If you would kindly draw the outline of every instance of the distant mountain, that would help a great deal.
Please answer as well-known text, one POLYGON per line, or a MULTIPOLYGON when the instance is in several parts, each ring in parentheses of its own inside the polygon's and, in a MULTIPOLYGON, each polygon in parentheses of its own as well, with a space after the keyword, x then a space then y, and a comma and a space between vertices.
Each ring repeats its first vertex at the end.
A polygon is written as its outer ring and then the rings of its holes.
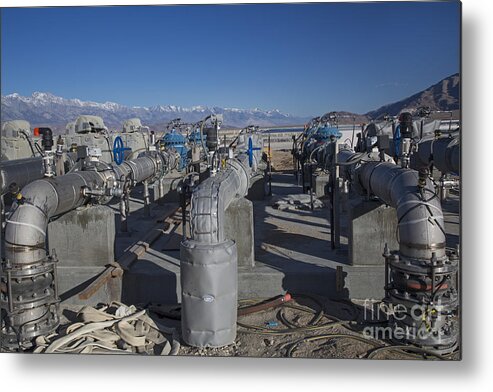
POLYGON ((351 112, 343 111, 337 111, 333 113, 336 113, 338 119, 338 123, 341 124, 351 124, 355 123, 358 124, 367 123, 369 122, 369 118, 367 115, 363 114, 359 114, 351 112))
MULTIPOLYGON (((102 117, 106 125, 113 129, 120 129, 124 120, 134 117, 140 118, 145 125, 159 129, 172 119, 180 118, 185 122, 196 122, 211 114, 223 114, 223 127, 244 127, 248 125, 257 125, 263 127, 269 127, 295 125, 301 125, 307 123, 312 117, 299 117, 283 113, 278 110, 245 109, 196 106, 189 108, 170 105, 160 105, 149 107, 130 107, 111 102, 100 103, 59 97, 49 93, 35 92, 29 98, 15 93, 1 97, 1 121, 20 119, 28 120, 33 126, 49 126, 59 131, 64 130, 67 123, 76 119, 79 115, 88 114, 102 117)), ((358 123, 367 123, 371 117, 375 119, 383 114, 396 115, 405 109, 415 109, 421 106, 427 106, 434 110, 450 110, 457 111, 460 107, 460 77, 458 73, 444 79, 423 91, 397 102, 383 106, 365 114, 358 114, 341 111, 337 112, 340 124, 350 124, 354 120, 358 123)))
POLYGON ((35 92, 29 98, 15 93, 1 97, 1 121, 20 119, 28 120, 33 126, 50 126, 61 131, 69 121, 73 121, 80 115, 94 115, 102 117, 106 125, 113 128, 120 129, 124 120, 134 117, 140 118, 143 124, 151 126, 164 124, 175 118, 180 118, 185 122, 196 122, 211 114, 223 114, 223 125, 231 127, 243 127, 251 124, 261 126, 300 125, 306 123, 310 118, 293 116, 276 110, 265 111, 257 108, 249 110, 244 109, 197 106, 189 108, 170 105, 161 105, 150 107, 129 107, 116 103, 110 102, 100 103, 75 99, 67 99, 43 92, 35 92))
POLYGON ((384 114, 392 115, 396 115, 405 109, 415 109, 422 106, 427 106, 432 110, 449 111, 459 110, 460 106, 460 75, 457 73, 442 80, 436 84, 422 91, 400 101, 383 106, 373 111, 367 113, 367 116, 374 119, 384 114))

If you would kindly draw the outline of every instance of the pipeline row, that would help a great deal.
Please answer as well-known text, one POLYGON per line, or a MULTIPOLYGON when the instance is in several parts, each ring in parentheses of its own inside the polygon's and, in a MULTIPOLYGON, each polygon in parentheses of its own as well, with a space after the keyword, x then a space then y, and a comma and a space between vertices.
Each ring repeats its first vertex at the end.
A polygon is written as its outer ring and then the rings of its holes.
MULTIPOLYGON (((442 137, 440 132, 435 132, 434 137, 422 140, 410 113, 402 113, 392 140, 385 134, 376 132, 374 124, 358 135, 358 141, 353 147, 347 143, 340 143, 337 126, 330 123, 330 119, 314 119, 301 136, 299 141, 293 140, 293 156, 304 177, 309 176, 308 190, 312 191, 312 173, 316 170, 329 173, 332 236, 337 224, 333 219, 339 215, 339 194, 352 192, 363 200, 374 199, 394 208, 397 213, 397 227, 398 249, 391 249, 386 245, 382 251, 385 262, 385 301, 394 311, 390 323, 394 330, 402 331, 403 341, 443 353, 451 352, 457 347, 459 336, 458 310, 459 304, 458 281, 459 257, 458 250, 447 250, 444 220, 441 202, 445 187, 458 186, 457 177, 460 173, 460 148, 459 139, 450 135, 442 137), (432 176, 434 168, 442 172, 438 183, 432 176)), ((337 247, 337 239, 332 237, 332 242, 337 247)), ((307 182, 303 179, 304 189, 307 182)))

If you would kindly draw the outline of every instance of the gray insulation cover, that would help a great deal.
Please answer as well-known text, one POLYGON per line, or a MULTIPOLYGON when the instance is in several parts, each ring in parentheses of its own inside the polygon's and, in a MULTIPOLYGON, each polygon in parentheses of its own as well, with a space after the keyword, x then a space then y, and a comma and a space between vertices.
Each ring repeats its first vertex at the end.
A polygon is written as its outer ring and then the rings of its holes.
POLYGON ((181 262, 182 312, 181 319, 182 337, 187 344, 197 347, 219 347, 231 344, 235 341, 236 335, 237 309, 237 251, 236 244, 231 240, 215 244, 201 244, 191 240, 186 240, 181 243, 180 257, 181 262))

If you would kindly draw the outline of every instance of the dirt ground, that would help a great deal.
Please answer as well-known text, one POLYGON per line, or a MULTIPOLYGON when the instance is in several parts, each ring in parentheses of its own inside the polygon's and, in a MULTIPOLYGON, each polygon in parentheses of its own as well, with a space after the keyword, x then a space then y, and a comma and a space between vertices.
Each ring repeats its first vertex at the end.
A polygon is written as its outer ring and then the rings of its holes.
MULTIPOLYGON (((269 309, 238 317, 237 338, 233 344, 219 348, 197 348, 186 345, 180 337, 181 345, 177 355, 183 356, 228 357, 297 358, 336 359, 377 359, 430 360, 442 359, 455 360, 460 358, 458 351, 441 358, 400 349, 391 349, 391 342, 365 337, 361 331, 369 323, 364 323, 362 307, 356 303, 330 300, 317 296, 296 295, 294 299, 278 307, 269 309)), ((173 305, 168 307, 159 305, 159 309, 167 309, 164 318, 162 312, 154 312, 152 305, 148 311, 153 318, 158 319, 160 324, 175 328, 180 332, 179 306, 173 305)), ((81 307, 63 305, 61 330, 76 322, 76 315, 81 307)), ((240 307, 250 306, 260 301, 242 301, 240 307)))
MULTIPOLYGON (((390 346, 390 344, 381 340, 364 338, 361 332, 363 328, 361 308, 351 303, 333 301, 314 296, 315 301, 309 298, 304 298, 291 302, 280 308, 272 309, 238 318, 238 334, 235 343, 226 347, 198 349, 183 345, 180 350, 180 355, 208 356, 229 356, 275 358, 307 358, 330 359, 334 358, 349 359, 368 358, 368 354, 372 359, 404 359, 408 360, 429 359, 438 359, 429 355, 425 356, 400 350, 385 349, 384 351, 372 353, 374 349, 383 346, 390 346), (289 329, 282 320, 286 320, 298 326, 308 326, 321 309, 320 304, 327 316, 316 322, 313 330, 308 331, 278 333, 289 329), (300 306, 307 310, 291 309, 289 305, 300 306), (262 331, 256 331, 253 327, 262 328, 262 331)), ((459 359, 459 354, 455 353, 445 357, 449 359, 459 359)))
POLYGON ((283 171, 293 170, 293 157, 290 150, 281 149, 283 150, 273 150, 271 159, 272 165, 272 170, 276 172, 283 171))
MULTIPOLYGON (((228 357, 283 358, 350 359, 371 359, 434 360, 438 359, 453 360, 460 359, 460 352, 455 352, 442 357, 413 352, 413 346, 406 346, 405 350, 393 346, 390 342, 365 337, 362 332, 365 325, 361 308, 358 304, 350 302, 331 301, 318 296, 295 295, 295 299, 284 303, 280 306, 238 317, 237 338, 233 344, 219 348, 197 348, 186 345, 182 340, 180 334, 179 305, 164 306, 155 304, 147 306, 147 313, 155 320, 167 328, 175 328, 178 334, 175 338, 180 340, 178 356, 228 357), (162 315, 165 308, 166 317, 162 315), (157 306, 162 311, 156 311, 157 306)), ((68 326, 80 328, 77 313, 82 309, 81 305, 62 305, 61 324, 57 331, 67 331, 68 326)), ((260 301, 241 301, 240 308, 256 305, 260 301)))

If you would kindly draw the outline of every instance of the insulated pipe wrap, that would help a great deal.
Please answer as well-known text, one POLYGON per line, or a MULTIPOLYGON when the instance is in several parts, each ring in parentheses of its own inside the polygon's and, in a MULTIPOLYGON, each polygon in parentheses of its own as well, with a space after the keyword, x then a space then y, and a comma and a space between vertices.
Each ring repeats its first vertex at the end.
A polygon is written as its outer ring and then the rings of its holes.
POLYGON ((123 176, 131 175, 132 180, 138 183, 148 179, 152 177, 156 174, 157 170, 157 164, 155 158, 145 156, 134 159, 136 160, 125 161, 119 166, 113 167, 118 176, 123 176))
POLYGON ((14 264, 29 264, 38 262, 46 257, 45 243, 48 221, 51 217, 71 210, 83 204, 85 198, 80 190, 85 186, 102 185, 104 181, 104 176, 96 172, 76 172, 52 179, 44 179, 35 181, 22 188, 23 201, 15 206, 11 214, 7 219, 5 231, 5 258, 14 264))
POLYGON ((363 187, 397 210, 400 250, 402 256, 418 259, 430 260, 434 251, 438 259, 445 257, 445 239, 443 215, 439 199, 434 192, 434 186, 428 178, 423 192, 424 201, 418 191, 418 173, 413 170, 402 168, 390 163, 368 162, 359 169, 359 181, 363 187))
POLYGON ((187 344, 197 347, 219 347, 234 343, 236 337, 237 307, 237 253, 236 244, 230 240, 220 243, 212 244, 200 244, 193 240, 182 242, 180 252, 181 268, 182 306, 182 337, 187 344))
POLYGON ((195 189, 192 195, 191 202, 190 218, 191 224, 191 237, 198 242, 211 244, 225 241, 224 230, 224 222, 225 212, 232 200, 236 197, 243 197, 248 192, 249 182, 249 177, 248 170, 243 163, 244 158, 236 160, 230 160, 228 168, 219 172, 216 176, 208 178, 195 189))
POLYGON ((224 228, 222 223, 224 220, 224 214, 227 207, 236 195, 241 183, 236 171, 228 168, 216 176, 208 179, 201 184, 192 195, 191 206, 191 230, 192 238, 197 241, 203 243, 216 243, 224 240, 224 228))
POLYGON ((458 143, 458 139, 442 138, 433 143, 433 162, 436 167, 443 173, 451 173, 460 174, 460 144, 458 143))
POLYGON ((346 148, 345 148, 343 149, 342 149, 338 152, 337 157, 338 162, 347 162, 355 156, 355 152, 346 148))
POLYGON ((237 299, 237 249, 234 241, 225 239, 225 212, 232 200, 247 195, 252 170, 249 165, 249 156, 241 153, 237 158, 228 160, 227 167, 198 185, 192 193, 190 212, 191 232, 191 239, 182 242, 180 247, 182 300, 182 317, 181 322, 183 338, 187 344, 197 347, 220 347, 233 343, 236 337, 237 299))
POLYGON ((231 160, 227 161, 227 165, 234 169, 239 178, 239 186, 237 192, 237 196, 241 197, 247 194, 250 186, 250 182, 252 171, 248 165, 248 155, 241 155, 235 160, 231 160))

